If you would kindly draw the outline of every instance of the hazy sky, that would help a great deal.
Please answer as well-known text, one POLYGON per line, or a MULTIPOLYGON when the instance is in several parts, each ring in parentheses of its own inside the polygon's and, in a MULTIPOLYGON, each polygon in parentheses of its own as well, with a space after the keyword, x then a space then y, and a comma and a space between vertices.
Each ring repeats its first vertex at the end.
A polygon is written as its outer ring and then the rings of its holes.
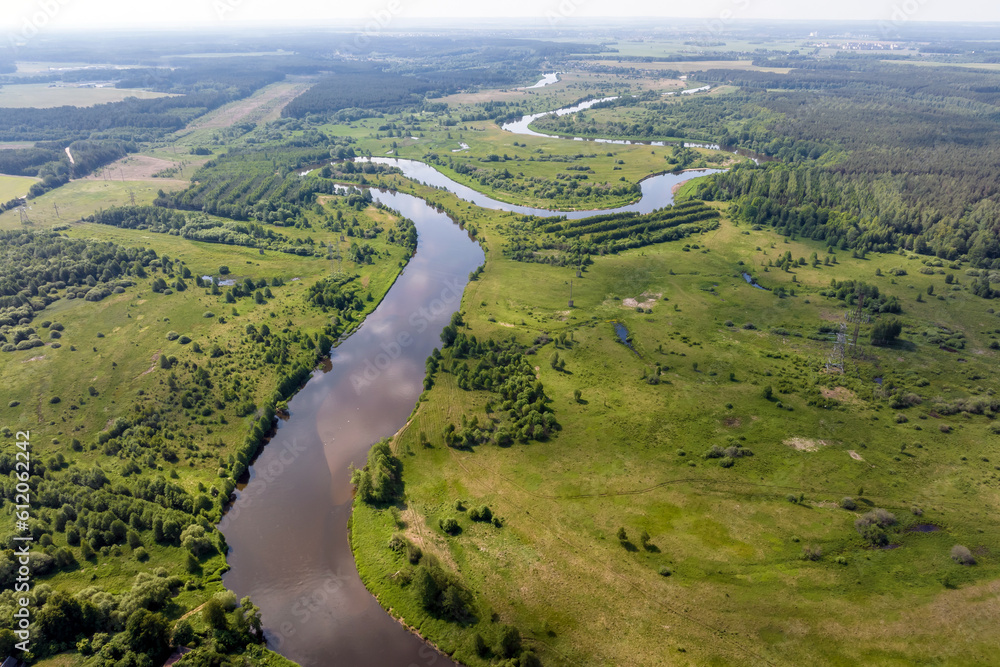
POLYGON ((314 25, 320 22, 370 22, 380 17, 383 22, 390 18, 476 17, 535 17, 549 19, 565 16, 580 18, 613 16, 698 17, 720 20, 775 18, 798 19, 863 19, 879 21, 1000 21, 1000 4, 992 0, 827 0, 816 2, 805 0, 557 0, 504 0, 488 2, 469 0, 22 0, 0 0, 0 30, 29 34, 34 29, 66 29, 102 27, 204 25, 213 26, 285 22, 298 22, 314 25))

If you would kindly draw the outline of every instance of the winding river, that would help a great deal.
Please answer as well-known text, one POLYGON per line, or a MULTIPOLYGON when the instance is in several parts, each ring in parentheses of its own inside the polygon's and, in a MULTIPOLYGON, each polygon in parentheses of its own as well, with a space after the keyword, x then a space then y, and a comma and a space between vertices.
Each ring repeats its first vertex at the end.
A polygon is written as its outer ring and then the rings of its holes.
MULTIPOLYGON (((413 195, 369 189, 373 198, 413 220, 418 232, 418 249, 382 302, 357 331, 332 350, 330 362, 289 402, 290 418, 280 422, 276 433, 250 469, 250 477, 220 525, 230 547, 224 583, 240 597, 249 595, 260 608, 269 647, 306 667, 414 667, 455 664, 392 619, 360 582, 346 531, 353 501, 348 466, 364 464, 370 444, 397 431, 404 424, 422 390, 425 359, 440 342, 439 334, 459 305, 469 273, 484 262, 483 250, 447 216, 413 195)), ((481 207, 550 216, 561 212, 507 204, 490 199, 450 179, 421 162, 376 158, 372 159, 399 166, 408 177, 449 190, 481 207)), ((617 210, 647 212, 673 203, 672 186, 688 178, 720 170, 700 170, 696 173, 657 175, 642 181, 642 200, 617 210)), ((593 214, 593 210, 567 213, 573 219, 593 214)))

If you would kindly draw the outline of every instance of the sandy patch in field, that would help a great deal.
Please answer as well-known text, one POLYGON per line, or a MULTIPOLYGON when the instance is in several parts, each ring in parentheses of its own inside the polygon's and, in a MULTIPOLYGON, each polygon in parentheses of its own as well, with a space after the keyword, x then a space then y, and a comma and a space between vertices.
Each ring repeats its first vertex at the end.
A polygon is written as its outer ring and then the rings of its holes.
POLYGON ((724 424, 728 427, 733 428, 738 427, 742 425, 742 420, 737 417, 729 417, 724 420, 724 424))
POLYGON ((847 388, 841 387, 830 388, 824 387, 820 387, 820 391, 823 397, 845 403, 850 403, 854 404, 859 403, 855 393, 847 388))
POLYGON ((849 450, 848 453, 852 459, 860 461, 864 460, 857 452, 853 450, 849 450))
POLYGON ((160 352, 159 350, 152 356, 151 360, 152 364, 149 369, 141 373, 140 377, 147 375, 155 370, 160 356, 160 352))
POLYGON ((804 451, 811 452, 818 451, 819 447, 828 445, 827 441, 810 439, 798 437, 792 437, 783 441, 784 445, 792 447, 798 451, 804 451))
POLYGON ((510 328, 514 328, 514 325, 510 323, 504 322, 497 322, 498 325, 504 327, 510 328))
POLYGON ((45 358, 44 354, 40 356, 36 356, 23 361, 21 362, 23 363, 27 363, 39 360, 41 360, 45 359, 45 358))
POLYGON ((648 308, 652 308, 656 301, 662 297, 662 293, 652 294, 654 293, 644 292, 638 297, 644 299, 641 302, 636 298, 629 297, 622 300, 621 306, 633 309, 637 307, 648 308))
POLYGON ((401 517, 406 525, 403 535, 424 552, 433 554, 449 566, 452 571, 458 570, 457 565, 442 537, 438 537, 428 526, 423 516, 412 507, 408 506, 401 513, 401 517))
MULTIPOLYGON (((164 178, 154 178, 153 175, 166 169, 178 166, 178 162, 142 155, 129 155, 98 170, 80 180, 149 181, 155 182, 187 185, 188 181, 182 179, 164 178)), ((204 163, 208 158, 189 160, 193 163, 204 163)))

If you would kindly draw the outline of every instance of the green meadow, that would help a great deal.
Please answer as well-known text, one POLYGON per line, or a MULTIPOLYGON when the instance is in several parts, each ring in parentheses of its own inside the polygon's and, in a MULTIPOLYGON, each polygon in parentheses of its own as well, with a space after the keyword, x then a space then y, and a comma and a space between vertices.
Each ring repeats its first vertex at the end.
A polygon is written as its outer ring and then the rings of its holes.
POLYGON ((457 388, 446 348, 442 368, 392 446, 404 465, 405 499, 390 511, 356 501, 351 534, 362 578, 384 605, 467 665, 484 664, 499 655, 496 643, 503 625, 513 625, 544 664, 900 664, 939 659, 944 664, 980 664, 998 648, 989 610, 996 588, 998 472, 992 411, 977 415, 962 400, 993 395, 1000 323, 988 302, 968 293, 964 270, 905 253, 861 257, 724 221, 718 231, 600 258, 577 277, 573 269, 510 261, 500 256, 510 222, 499 214, 478 217, 489 248, 485 272, 465 290, 463 331, 482 340, 512 338, 537 350, 531 359, 562 429, 546 442, 450 448, 441 437, 447 425, 496 419, 485 407, 496 395, 457 388), (902 335, 890 348, 869 345, 870 323, 861 324, 858 347, 847 349, 844 373, 825 368, 849 304, 819 293, 845 278, 873 284, 902 303, 902 335), (462 582, 470 594, 472 613, 462 624, 447 621, 417 605, 402 573, 414 567, 387 546, 394 534, 403 536, 462 582), (872 548, 857 532, 854 521, 876 507, 895 515, 887 548, 872 548), (469 520, 467 508, 485 505, 505 521, 502 529, 469 520), (979 563, 962 567, 948 555, 955 544, 970 548, 979 563), (772 265, 785 254, 821 260, 785 271, 772 265), (437 524, 456 518, 462 533, 449 537, 437 524), (614 322, 626 326, 633 350, 618 341, 614 322), (711 458, 711 450, 736 447, 745 455, 711 458), (893 392, 917 395, 907 408, 894 404, 893 392), (965 347, 941 350, 941 330, 965 347), (748 270, 767 291, 751 287, 740 274, 748 270), (472 651, 475 633, 485 638, 486 653, 472 651), (946 271, 962 278, 946 284, 946 271))

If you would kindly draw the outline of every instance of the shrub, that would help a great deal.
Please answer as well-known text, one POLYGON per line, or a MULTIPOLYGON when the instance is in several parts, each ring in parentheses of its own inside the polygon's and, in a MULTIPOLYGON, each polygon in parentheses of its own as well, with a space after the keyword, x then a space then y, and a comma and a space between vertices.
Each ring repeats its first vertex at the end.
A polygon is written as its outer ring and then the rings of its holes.
POLYGON ((99 338, 103 338, 106 336, 101 332, 97 332, 96 337, 99 338))
POLYGON ((804 560, 817 561, 822 557, 822 550, 820 546, 807 546, 809 545, 803 547, 802 557, 804 560))
POLYGON ((61 402, 61 401, 60 397, 56 396, 55 396, 50 399, 50 404, 57 404, 61 402))
POLYGON ((444 519, 439 520, 439 526, 443 532, 449 535, 455 535, 461 532, 461 528, 456 519, 449 517, 444 519))
POLYGON ((671 576, 672 572, 671 568, 670 568, 666 566, 661 566, 659 569, 659 574, 662 576, 667 577, 671 576))
POLYGON ((179 344, 185 345, 191 342, 191 338, 185 335, 182 335, 178 340, 179 344))
POLYGON ((857 508, 857 504, 852 497, 844 497, 840 503, 840 507, 851 512, 857 508))
POLYGON ((951 558, 957 563, 963 565, 972 565, 976 564, 976 560, 969 549, 967 547, 960 545, 955 545, 951 550, 951 558))
POLYGON ((177 340, 180 336, 180 334, 174 331, 171 331, 166 334, 166 339, 170 341, 172 341, 177 340))
POLYGON ((133 555, 136 560, 140 562, 144 562, 149 559, 149 555, 146 549, 140 546, 134 549, 133 555))
POLYGON ((20 403, 20 402, 16 400, 13 400, 8 403, 8 407, 12 408, 16 407, 21 404, 20 403))
POLYGON ((510 658, 516 655, 520 652, 522 641, 520 633, 514 626, 504 626, 501 630, 498 645, 498 653, 503 657, 510 658))
POLYGON ((210 311, 206 311, 203 315, 204 318, 214 318, 215 314, 214 313, 210 311))

